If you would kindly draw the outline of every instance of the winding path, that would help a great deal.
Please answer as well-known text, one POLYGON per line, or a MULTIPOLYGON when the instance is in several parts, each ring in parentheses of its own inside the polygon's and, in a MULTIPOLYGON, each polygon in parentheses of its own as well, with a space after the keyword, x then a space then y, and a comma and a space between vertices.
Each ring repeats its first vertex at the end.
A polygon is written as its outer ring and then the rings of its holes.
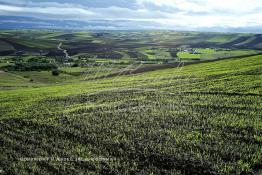
POLYGON ((62 49, 61 47, 63 43, 61 42, 60 42, 57 47, 58 50, 63 51, 64 55, 65 53, 65 58, 68 59, 70 59, 71 58, 68 53, 66 49, 62 49))

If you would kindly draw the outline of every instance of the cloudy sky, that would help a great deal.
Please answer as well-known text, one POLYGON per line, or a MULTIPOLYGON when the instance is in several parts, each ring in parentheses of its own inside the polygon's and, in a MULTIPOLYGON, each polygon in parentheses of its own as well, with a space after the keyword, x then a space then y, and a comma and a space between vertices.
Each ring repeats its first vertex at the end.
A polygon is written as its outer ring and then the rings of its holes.
POLYGON ((47 28, 80 29, 110 29, 114 30, 131 29, 162 29, 185 30, 216 31, 251 32, 262 33, 262 0, 40 0, 0 0, 0 28, 47 28))

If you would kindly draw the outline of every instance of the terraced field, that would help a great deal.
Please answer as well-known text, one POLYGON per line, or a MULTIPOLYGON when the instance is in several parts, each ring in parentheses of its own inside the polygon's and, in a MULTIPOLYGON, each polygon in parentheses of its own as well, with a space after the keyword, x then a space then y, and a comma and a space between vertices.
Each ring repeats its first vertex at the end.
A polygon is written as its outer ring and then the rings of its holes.
POLYGON ((259 173, 262 168, 262 115, 261 111, 262 101, 262 57, 257 55, 252 57, 238 58, 191 65, 131 75, 122 75, 95 80, 88 80, 60 85, 45 86, 36 88, 31 87, 0 91, 0 169, 7 174, 164 174, 207 175, 252 174, 259 173), (25 158, 36 158, 35 162, 25 158))

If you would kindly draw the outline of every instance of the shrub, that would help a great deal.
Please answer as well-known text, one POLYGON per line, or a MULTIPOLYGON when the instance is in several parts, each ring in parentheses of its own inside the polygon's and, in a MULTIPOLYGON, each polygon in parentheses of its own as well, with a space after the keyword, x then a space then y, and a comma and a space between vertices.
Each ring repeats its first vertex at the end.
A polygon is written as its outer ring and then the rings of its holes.
POLYGON ((53 64, 49 63, 20 63, 18 62, 13 65, 9 65, 5 67, 4 68, 9 71, 44 71, 48 70, 57 69, 57 66, 53 64))
POLYGON ((53 77, 54 76, 58 76, 60 74, 60 70, 56 69, 53 69, 52 72, 53 77))
POLYGON ((74 67, 79 67, 79 64, 77 63, 75 63, 71 66, 74 67))

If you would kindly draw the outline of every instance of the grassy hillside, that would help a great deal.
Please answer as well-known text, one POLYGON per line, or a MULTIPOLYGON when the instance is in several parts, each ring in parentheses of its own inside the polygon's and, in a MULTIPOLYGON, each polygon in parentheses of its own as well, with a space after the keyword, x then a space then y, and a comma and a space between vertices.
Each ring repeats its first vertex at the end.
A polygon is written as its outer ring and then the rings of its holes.
MULTIPOLYGON (((256 173, 262 168, 262 115, 261 111, 262 79, 262 56, 257 56, 242 58, 237 58, 168 69, 132 75, 126 75, 96 80, 85 80, 59 85, 47 85, 36 88, 31 87, 0 91, 0 131, 0 169, 9 174, 79 174, 83 173, 94 174, 217 174, 249 174, 256 173), (39 157, 70 158, 71 161, 21 161, 25 157, 39 157), (88 161, 72 161, 76 158, 82 158, 88 161)), ((83 70, 75 70, 71 72, 77 72, 83 70)), ((3 78, 10 78, 6 74, 3 78)))
POLYGON ((142 62, 148 64, 154 64, 171 63, 176 62, 179 58, 185 61, 197 61, 250 54, 256 53, 261 49, 262 39, 262 35, 258 34, 238 34, 216 33, 183 32, 167 31, 136 31, 132 32, 116 31, 71 32, 67 31, 23 30, 19 31, 15 30, 11 31, 0 31, 0 63, 7 55, 13 58, 20 57, 25 58, 32 55, 40 57, 44 56, 48 59, 56 59, 56 61, 63 62, 65 55, 61 49, 58 49, 59 44, 66 50, 70 57, 69 62, 77 62, 83 64, 97 63, 98 64, 106 63, 121 64, 138 62, 142 62), (189 51, 183 52, 185 50, 200 50, 199 53, 193 54, 189 51), (204 50, 218 50, 212 53, 200 52, 204 50))

